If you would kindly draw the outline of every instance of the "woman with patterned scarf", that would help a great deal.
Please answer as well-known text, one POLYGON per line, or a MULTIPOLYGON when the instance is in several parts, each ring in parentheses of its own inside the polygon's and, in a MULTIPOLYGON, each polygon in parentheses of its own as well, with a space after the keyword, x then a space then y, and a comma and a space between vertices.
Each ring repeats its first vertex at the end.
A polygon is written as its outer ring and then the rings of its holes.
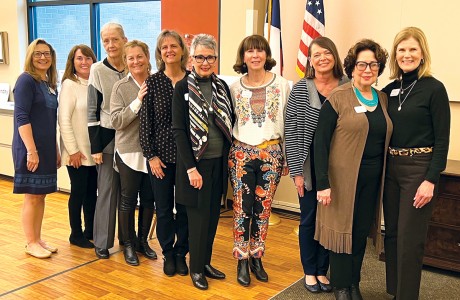
POLYGON ((191 73, 176 84, 173 96, 172 111, 172 128, 177 147, 176 174, 176 203, 185 205, 188 217, 189 229, 190 276, 195 287, 204 290, 208 288, 206 277, 217 279, 225 279, 225 274, 211 266, 212 249, 219 218, 222 194, 226 194, 227 184, 227 159, 231 142, 232 110, 228 86, 214 74, 214 68, 217 58, 217 43, 212 36, 205 34, 199 34, 193 39, 190 50, 193 69, 191 73))
POLYGON ((235 124, 233 128, 234 141, 230 150, 229 167, 233 193, 234 229, 233 228, 234 241, 233 256, 238 259, 237 280, 241 285, 246 286, 250 284, 249 268, 254 272, 258 281, 268 282, 268 276, 262 265, 261 259, 265 251, 265 243, 273 198, 281 177, 288 174, 288 169, 284 161, 284 123, 286 106, 290 90, 288 80, 269 71, 275 66, 276 62, 271 56, 270 46, 265 38, 259 35, 253 35, 245 38, 240 44, 237 54, 237 60, 233 68, 238 73, 245 74, 231 86, 232 99, 235 109, 235 124))

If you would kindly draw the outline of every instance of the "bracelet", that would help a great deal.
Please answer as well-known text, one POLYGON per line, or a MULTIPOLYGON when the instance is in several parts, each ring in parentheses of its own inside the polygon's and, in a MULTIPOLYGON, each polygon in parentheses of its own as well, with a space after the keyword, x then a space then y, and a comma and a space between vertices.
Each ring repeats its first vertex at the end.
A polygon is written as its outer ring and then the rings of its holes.
POLYGON ((187 170, 187 174, 190 174, 196 170, 196 167, 194 167, 192 168, 187 170))
POLYGON ((33 152, 27 152, 27 156, 29 156, 33 154, 34 153, 38 153, 38 151, 36 150, 33 152))

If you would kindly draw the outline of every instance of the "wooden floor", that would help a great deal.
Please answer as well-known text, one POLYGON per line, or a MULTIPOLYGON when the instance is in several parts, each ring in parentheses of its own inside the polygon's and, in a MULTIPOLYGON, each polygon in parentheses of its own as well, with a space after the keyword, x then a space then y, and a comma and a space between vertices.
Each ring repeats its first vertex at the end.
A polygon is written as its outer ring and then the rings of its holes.
MULTIPOLYGON (((232 225, 231 212, 222 213, 214 245, 212 265, 226 273, 227 278, 222 281, 209 279, 209 290, 201 291, 193 287, 189 276, 180 276, 168 277, 162 272, 163 262, 160 254, 158 260, 152 261, 140 256, 141 265, 136 267, 128 266, 124 261, 123 255, 118 245, 110 250, 112 254, 109 260, 101 260, 96 257, 93 249, 82 249, 69 244, 68 239, 70 233, 67 206, 68 193, 55 193, 47 196, 42 238, 59 248, 59 252, 48 259, 36 259, 24 253, 24 236, 20 221, 23 196, 12 194, 12 184, 10 180, 0 179, 0 298, 7 299, 191 299, 268 299, 303 276, 299 256, 297 236, 293 231, 299 222, 282 217, 280 225, 271 226, 269 230, 266 253, 263 261, 270 278, 268 283, 258 282, 253 275, 250 287, 246 288, 240 286, 236 280, 236 262, 232 257, 232 225)), ((153 239, 150 243, 157 253, 162 254, 157 240, 153 239)))

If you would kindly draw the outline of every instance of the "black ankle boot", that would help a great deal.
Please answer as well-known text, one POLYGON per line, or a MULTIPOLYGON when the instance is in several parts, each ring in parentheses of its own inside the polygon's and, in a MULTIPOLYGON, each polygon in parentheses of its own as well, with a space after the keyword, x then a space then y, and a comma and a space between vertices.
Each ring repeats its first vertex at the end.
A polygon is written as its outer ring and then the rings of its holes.
POLYGON ((131 237, 135 236, 134 229, 134 210, 119 210, 118 214, 119 220, 119 226, 121 230, 124 240, 123 239, 124 245, 123 251, 125 260, 127 264, 135 266, 139 265, 139 260, 135 251, 135 243, 131 237))
POLYGON ((238 260, 237 273, 237 280, 239 284, 246 287, 250 285, 250 281, 249 266, 248 259, 240 259, 242 260, 238 260))
POLYGON ((351 298, 353 300, 363 300, 363 298, 360 291, 359 286, 359 284, 352 284, 350 288, 350 292, 351 298))
POLYGON ((123 251, 125 260, 127 264, 134 266, 138 266, 139 264, 139 260, 137 255, 134 249, 132 242, 129 240, 125 240, 124 245, 123 251))
POLYGON ((250 260, 250 268, 252 272, 256 275, 257 280, 264 282, 267 282, 268 280, 268 275, 264 269, 262 263, 261 258, 255 258, 251 257, 250 260))
POLYGON ((351 300, 352 298, 351 299, 350 289, 348 288, 335 288, 334 286, 333 290, 334 294, 336 300, 351 300))
POLYGON ((151 248, 148 242, 148 237, 154 213, 154 209, 140 207, 139 210, 140 215, 138 221, 138 234, 137 245, 136 250, 141 253, 146 257, 150 259, 157 259, 157 255, 155 251, 151 248))

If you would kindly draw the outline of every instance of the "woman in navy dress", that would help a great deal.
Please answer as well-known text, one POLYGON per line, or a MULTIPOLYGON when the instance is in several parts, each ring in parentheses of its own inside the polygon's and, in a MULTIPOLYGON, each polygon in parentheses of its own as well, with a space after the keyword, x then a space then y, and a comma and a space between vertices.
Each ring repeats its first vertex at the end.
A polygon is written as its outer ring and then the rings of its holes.
POLYGON ((28 46, 25 62, 24 71, 18 78, 13 92, 15 100, 14 111, 14 131, 12 148, 15 171, 13 193, 24 194, 24 202, 22 214, 22 222, 26 240, 25 253, 38 258, 47 258, 58 250, 41 239, 41 229, 44 212, 46 195, 57 190, 57 170, 60 166, 60 156, 56 146, 57 90, 56 54, 52 46, 42 39, 37 39, 28 46))

